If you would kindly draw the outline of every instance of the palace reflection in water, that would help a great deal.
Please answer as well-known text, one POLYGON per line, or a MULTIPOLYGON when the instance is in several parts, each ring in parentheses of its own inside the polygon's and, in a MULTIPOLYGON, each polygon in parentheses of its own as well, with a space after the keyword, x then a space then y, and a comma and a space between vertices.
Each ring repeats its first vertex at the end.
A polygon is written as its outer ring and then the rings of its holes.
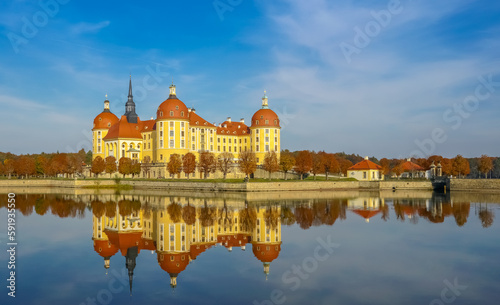
MULTIPOLYGON (((421 219, 436 224, 442 223, 448 218, 453 219, 457 226, 463 226, 472 214, 476 214, 485 228, 493 225, 494 211, 485 204, 473 203, 473 208, 466 197, 430 193, 420 198, 394 195, 385 197, 368 194, 359 194, 350 198, 282 199, 271 199, 247 200, 239 196, 213 197, 209 198, 171 195, 161 196, 110 193, 98 195, 31 194, 17 195, 17 210, 26 216, 34 213, 41 215, 49 213, 62 217, 84 217, 87 212, 92 212, 92 236, 94 251, 102 257, 105 270, 110 267, 112 257, 121 256, 128 271, 131 292, 137 259, 143 252, 155 253, 159 267, 168 274, 170 286, 175 288, 185 272, 189 272, 190 263, 203 257, 203 253, 217 247, 224 247, 229 251, 252 251, 254 259, 261 261, 265 277, 271 272, 271 263, 280 256, 282 241, 282 225, 291 226, 296 224, 303 229, 324 225, 332 226, 337 222, 348 218, 359 219, 360 225, 370 225, 371 220, 378 219, 384 221, 407 221, 416 225, 421 219)), ((7 195, 0 195, 2 204, 7 202, 7 195)))

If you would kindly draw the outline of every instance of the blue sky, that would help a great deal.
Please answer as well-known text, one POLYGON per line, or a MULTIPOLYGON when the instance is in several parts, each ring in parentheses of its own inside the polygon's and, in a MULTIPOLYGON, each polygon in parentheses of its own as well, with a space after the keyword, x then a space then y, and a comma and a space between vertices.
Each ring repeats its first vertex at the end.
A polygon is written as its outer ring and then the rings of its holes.
POLYGON ((148 1, 143 3, 115 1, 46 0, 40 2, 19 0, 0 2, 0 152, 29 153, 90 149, 89 137, 93 118, 102 111, 104 96, 108 94, 113 112, 119 116, 124 113, 129 76, 131 72, 138 115, 144 120, 153 117, 158 106, 168 95, 168 89, 173 77, 179 98, 209 121, 219 123, 230 117, 248 121, 261 104, 262 91, 267 90, 270 106, 282 119, 282 148, 339 151, 380 157, 439 154, 450 157, 459 154, 469 157, 486 154, 500 157, 500 105, 500 64, 498 53, 500 46, 500 2, 463 0, 441 2, 420 0, 362 1, 286 0, 266 1, 234 0, 148 1))

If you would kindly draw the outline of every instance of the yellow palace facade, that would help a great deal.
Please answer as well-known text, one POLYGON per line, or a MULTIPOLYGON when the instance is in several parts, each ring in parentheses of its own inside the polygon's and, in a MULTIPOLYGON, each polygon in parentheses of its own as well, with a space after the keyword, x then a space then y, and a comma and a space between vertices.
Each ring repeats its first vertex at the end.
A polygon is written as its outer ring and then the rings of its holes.
POLYGON ((153 163, 168 163, 172 154, 178 154, 182 156, 190 152, 198 158, 200 152, 208 151, 217 155, 224 152, 231 152, 237 160, 240 152, 251 150, 256 153, 257 163, 262 164, 266 152, 274 151, 279 155, 281 149, 280 142, 280 121, 278 115, 268 107, 268 99, 266 95, 262 98, 262 107, 252 117, 250 126, 246 125, 244 119, 235 122, 229 117, 223 123, 215 125, 198 115, 195 109, 187 107, 177 96, 175 84, 171 84, 169 97, 158 106, 155 119, 142 121, 136 113, 132 92, 132 83, 130 79, 128 100, 125 106, 125 113, 119 118, 110 111, 108 99, 104 100, 104 110, 94 120, 92 132, 93 136, 93 158, 113 156, 118 160, 122 157, 127 157, 142 162, 148 155, 153 163))

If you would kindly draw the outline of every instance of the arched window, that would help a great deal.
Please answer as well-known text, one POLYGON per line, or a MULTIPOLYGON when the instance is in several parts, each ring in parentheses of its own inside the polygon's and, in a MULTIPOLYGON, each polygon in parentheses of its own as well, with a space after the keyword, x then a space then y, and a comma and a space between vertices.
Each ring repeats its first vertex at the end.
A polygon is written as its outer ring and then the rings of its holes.
POLYGON ((184 111, 181 111, 181 117, 184 117, 184 111))

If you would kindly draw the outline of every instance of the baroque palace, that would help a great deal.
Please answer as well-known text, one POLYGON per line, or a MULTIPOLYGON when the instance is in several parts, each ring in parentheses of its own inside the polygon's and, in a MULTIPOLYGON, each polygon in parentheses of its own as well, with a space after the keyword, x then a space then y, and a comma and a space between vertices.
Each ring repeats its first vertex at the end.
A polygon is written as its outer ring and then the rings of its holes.
POLYGON ((93 158, 113 156, 118 160, 125 157, 142 162, 148 155, 153 164, 168 164, 171 154, 178 154, 182 156, 190 152, 194 154, 198 160, 199 152, 208 151, 217 155, 224 152, 231 152, 237 161, 240 152, 251 150, 256 153, 257 163, 262 164, 266 152, 275 151, 279 158, 280 146, 280 121, 278 115, 268 107, 268 99, 266 95, 262 98, 262 107, 252 115, 250 127, 246 125, 243 118, 238 122, 232 121, 230 117, 220 125, 214 125, 197 114, 194 108, 189 108, 177 97, 176 86, 172 83, 169 97, 158 106, 155 119, 142 121, 136 113, 132 92, 132 82, 130 78, 128 99, 125 105, 125 112, 120 119, 110 111, 109 101, 105 99, 103 112, 96 116, 93 123, 93 158))

